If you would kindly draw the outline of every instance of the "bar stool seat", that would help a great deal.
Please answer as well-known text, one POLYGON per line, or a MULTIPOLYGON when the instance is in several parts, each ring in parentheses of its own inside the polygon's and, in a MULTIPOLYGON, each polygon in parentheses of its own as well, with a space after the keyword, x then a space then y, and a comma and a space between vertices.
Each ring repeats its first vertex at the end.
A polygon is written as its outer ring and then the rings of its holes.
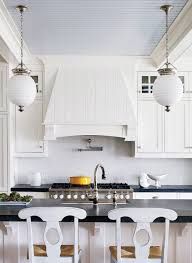
MULTIPOLYGON (((124 258, 136 258, 135 255, 135 247, 133 246, 121 246, 121 257, 124 258)), ((160 246, 151 246, 150 248, 149 255, 149 259, 160 259, 162 254, 160 246)), ((110 246, 109 248, 111 255, 113 258, 113 259, 117 260, 117 246, 110 246)))
MULTIPOLYGON (((61 252, 60 256, 63 257, 73 257, 74 255, 74 245, 61 245, 60 250, 61 248, 61 252)), ((35 244, 33 245, 34 249, 34 256, 39 257, 47 257, 46 248, 46 246, 44 245, 39 245, 35 244)), ((81 251, 81 250, 79 247, 79 255, 81 251)))

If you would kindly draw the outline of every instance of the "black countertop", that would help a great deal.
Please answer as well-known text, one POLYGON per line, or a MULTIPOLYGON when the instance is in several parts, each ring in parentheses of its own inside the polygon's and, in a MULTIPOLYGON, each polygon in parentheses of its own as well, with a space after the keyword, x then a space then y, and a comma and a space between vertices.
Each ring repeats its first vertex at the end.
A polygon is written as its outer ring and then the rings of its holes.
MULTIPOLYGON (((133 187, 134 192, 192 192, 192 185, 164 185, 159 188, 157 188, 153 186, 151 186, 147 188, 143 188, 137 185, 130 185, 132 189, 133 187)), ((35 187, 28 184, 18 184, 11 188, 11 191, 24 192, 48 192, 50 187, 53 184, 43 184, 40 186, 35 187)))
MULTIPOLYGON (((134 208, 132 207, 141 208, 166 208, 175 210, 178 214, 178 219, 173 222, 180 223, 192 223, 192 200, 130 200, 127 204, 123 205, 118 205, 117 208, 120 207, 134 208)), ((114 206, 109 204, 103 205, 94 206, 91 204, 79 204, 73 205, 64 203, 60 200, 46 199, 33 199, 33 200, 28 207, 50 207, 50 213, 51 211, 51 207, 56 206, 69 207, 77 207, 85 209, 87 213, 87 218, 81 221, 86 222, 112 222, 108 218, 108 212, 112 209, 114 209, 114 206)), ((23 206, 0 206, 0 221, 22 221, 18 216, 19 211, 25 207, 23 206)), ((73 218, 67 217, 62 221, 67 222, 71 222, 73 218)), ((42 221, 38 218, 34 217, 32 221, 42 221)), ((131 220, 127 218, 123 218, 125 222, 131 222, 131 220)), ((162 222, 164 221, 160 218, 154 222, 162 222)))
POLYGON ((29 184, 18 184, 11 188, 11 191, 24 192, 48 192, 50 187, 51 187, 52 184, 43 184, 40 186, 32 186, 29 184))

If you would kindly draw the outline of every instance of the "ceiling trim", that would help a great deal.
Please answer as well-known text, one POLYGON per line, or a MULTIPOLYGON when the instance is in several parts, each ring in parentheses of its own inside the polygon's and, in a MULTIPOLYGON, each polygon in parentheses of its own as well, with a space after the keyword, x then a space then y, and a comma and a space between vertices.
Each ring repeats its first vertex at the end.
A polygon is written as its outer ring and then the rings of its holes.
MULTIPOLYGON (((188 1, 181 12, 180 13, 170 27, 168 31, 169 37, 169 54, 170 62, 175 62, 192 44, 192 0, 188 0, 188 1)), ((159 43, 153 51, 151 55, 151 57, 156 66, 159 67, 165 62, 165 34, 162 39, 161 39, 159 43)))
MULTIPOLYGON (((19 60, 20 62, 20 33, 12 18, 7 9, 3 1, 4 0, 0 0, 0 37, 4 42, 8 48, 7 50, 5 49, 4 48, 5 53, 3 54, 1 54, 8 63, 9 61, 10 55, 9 50, 18 62, 19 60)), ((31 56, 31 55, 28 48, 26 44, 24 42, 24 50, 23 48, 24 53, 24 57, 25 59, 29 59, 31 56)))

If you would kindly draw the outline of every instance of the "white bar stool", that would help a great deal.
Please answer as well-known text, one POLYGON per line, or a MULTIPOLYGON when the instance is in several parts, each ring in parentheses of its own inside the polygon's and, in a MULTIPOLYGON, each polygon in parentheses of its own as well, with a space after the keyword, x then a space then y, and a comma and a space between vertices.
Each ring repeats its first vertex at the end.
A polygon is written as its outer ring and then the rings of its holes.
POLYGON ((19 213, 19 217, 22 219, 27 219, 28 241, 28 254, 30 263, 45 263, 43 262, 50 263, 56 262, 59 263, 76 263, 80 262, 80 251, 79 245, 78 220, 86 218, 86 211, 82 209, 78 208, 70 207, 32 207, 23 209, 19 213), (63 218, 69 216, 74 217, 74 245, 62 245, 63 238, 59 222, 61 222, 63 218), (47 223, 46 224, 44 235, 44 239, 45 245, 39 245, 33 244, 32 226, 31 219, 32 216, 37 216, 47 223), (49 237, 56 237, 54 241, 49 237))
POLYGON ((109 211, 108 216, 110 220, 116 220, 116 246, 110 246, 109 248, 111 256, 111 263, 124 263, 128 262, 137 263, 149 263, 147 262, 156 263, 167 263, 168 252, 169 226, 170 221, 176 220, 178 214, 174 211, 169 209, 157 208, 119 208, 109 211), (127 217, 132 219, 136 224, 136 226, 133 237, 133 242, 134 246, 121 246, 121 217, 127 217), (165 229, 163 242, 162 249, 158 246, 151 246, 152 242, 152 234, 151 230, 150 225, 153 221, 160 217, 165 218, 165 229), (144 242, 139 242, 138 240, 139 232, 140 234, 144 233, 148 240, 144 242))

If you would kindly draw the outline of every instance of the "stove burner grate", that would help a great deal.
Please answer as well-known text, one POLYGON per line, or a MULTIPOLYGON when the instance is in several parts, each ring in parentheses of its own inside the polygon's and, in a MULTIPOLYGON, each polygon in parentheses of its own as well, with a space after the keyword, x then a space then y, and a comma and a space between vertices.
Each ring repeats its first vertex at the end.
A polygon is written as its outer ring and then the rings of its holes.
MULTIPOLYGON (((98 189, 130 189, 130 186, 128 184, 124 183, 98 183, 98 189)), ((83 188, 87 189, 88 188, 94 188, 93 182, 92 184, 87 186, 77 185, 72 185, 69 183, 53 183, 51 187, 51 189, 62 189, 79 188, 83 188)))

